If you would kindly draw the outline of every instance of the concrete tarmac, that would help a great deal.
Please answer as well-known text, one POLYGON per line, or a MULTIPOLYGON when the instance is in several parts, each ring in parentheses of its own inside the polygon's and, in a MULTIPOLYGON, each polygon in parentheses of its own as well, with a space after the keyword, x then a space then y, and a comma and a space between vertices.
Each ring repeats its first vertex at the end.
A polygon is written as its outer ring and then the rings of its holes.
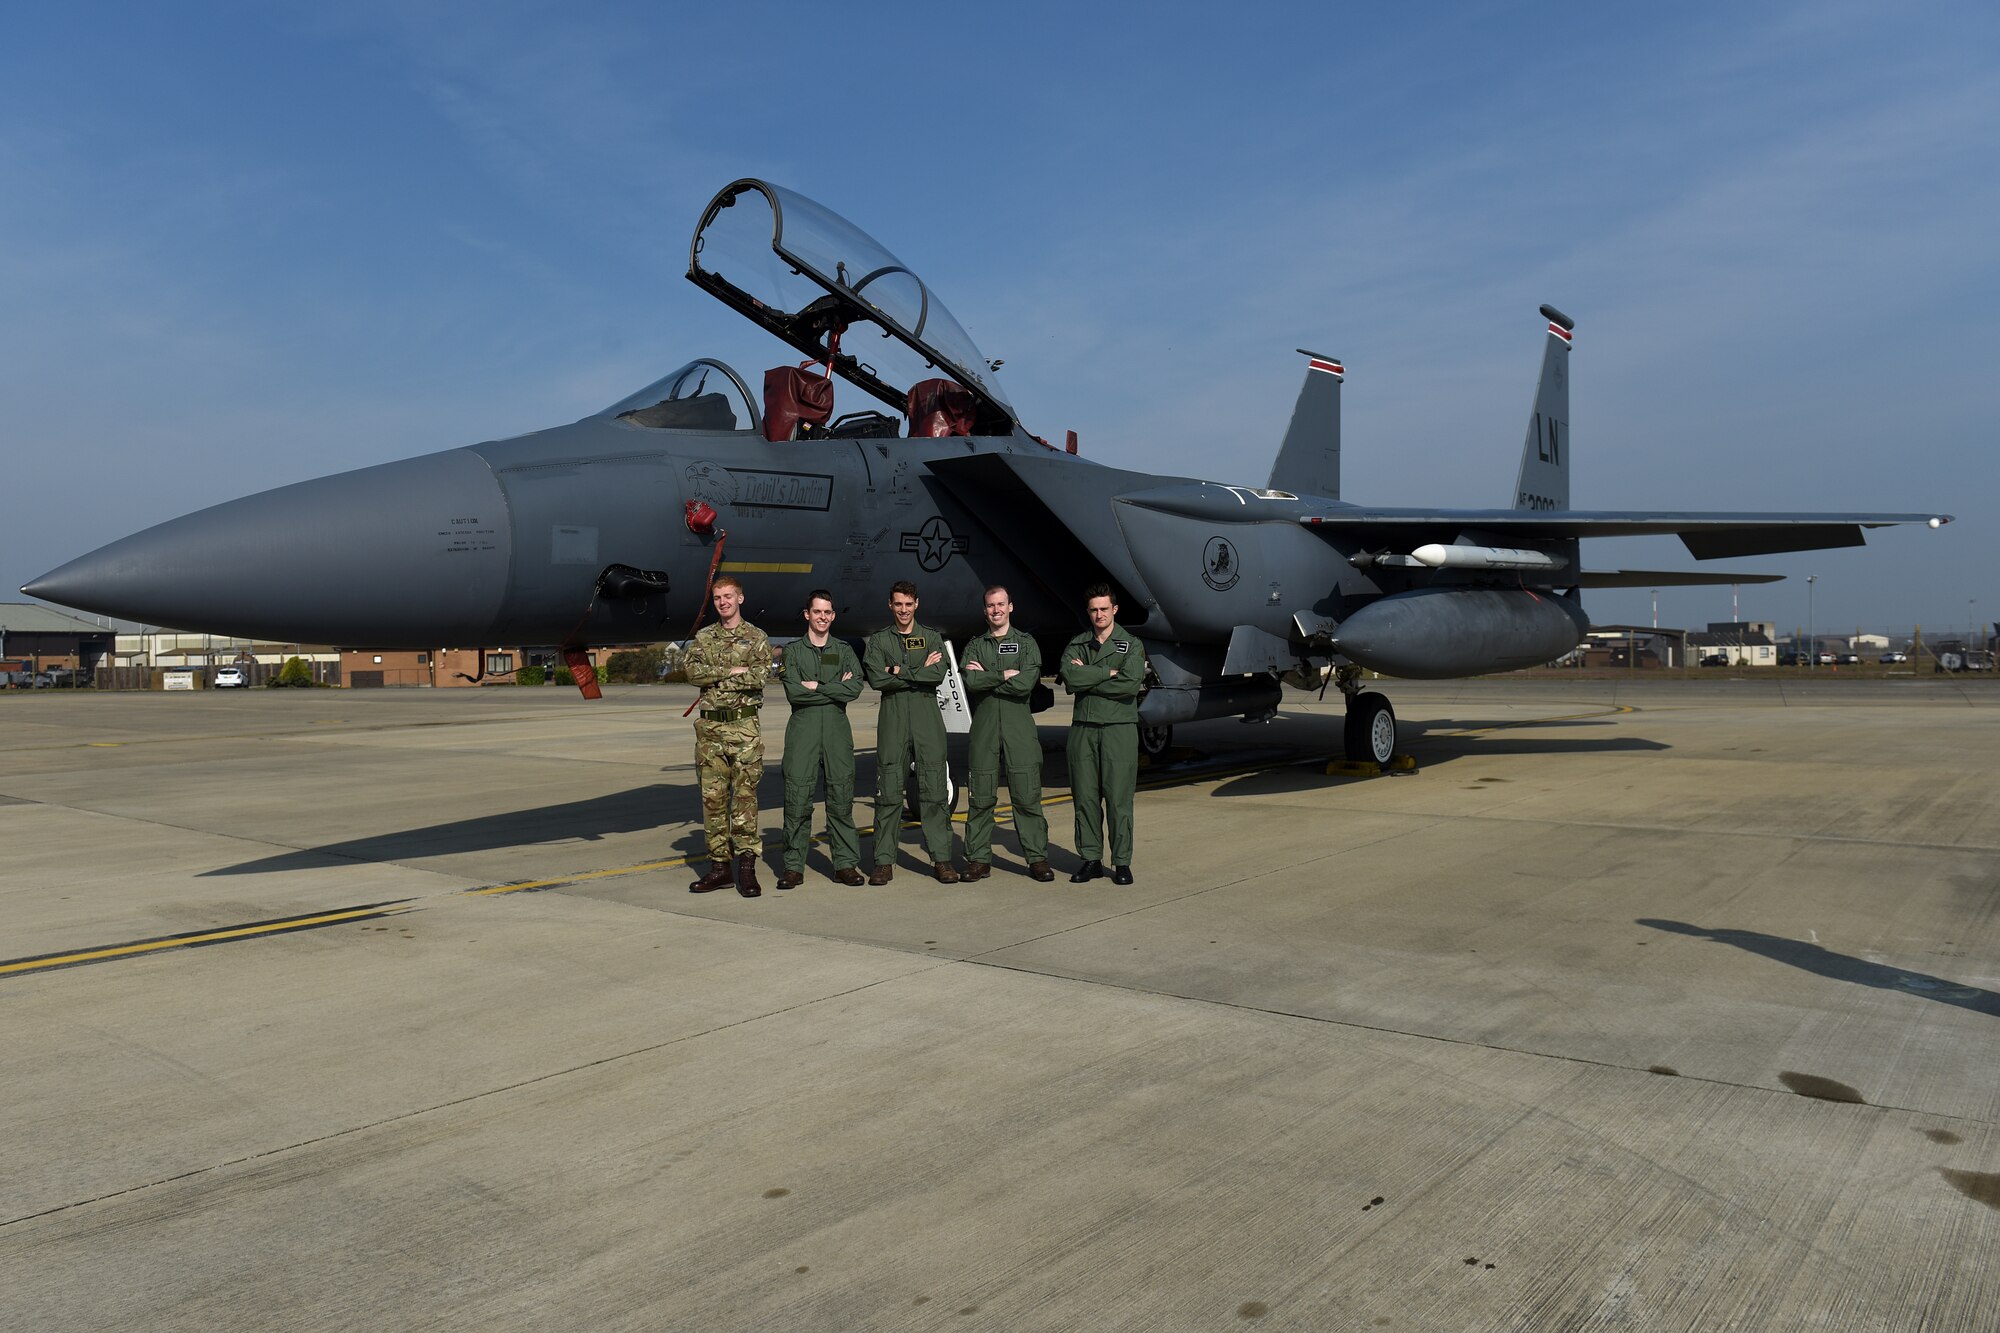
MULTIPOLYGON (((1276 724, 1182 727, 1176 764, 1149 777, 1137 810, 1136 886, 1028 881, 1004 825, 995 876, 975 886, 933 883, 911 828, 893 885, 841 888, 816 847, 803 889, 775 893, 782 702, 767 707, 766 896, 686 893, 703 861, 684 688, 614 689, 593 705, 562 689, 0 695, 0 1324, 10 1328, 1205 1329, 1985 1329, 2000 1306, 2000 771, 2000 687, 1984 681, 1499 681, 1389 685, 1415 774, 1329 778, 1341 708, 1291 693, 1276 724)), ((1073 867, 1058 710, 1044 715, 1058 870, 1073 867)))

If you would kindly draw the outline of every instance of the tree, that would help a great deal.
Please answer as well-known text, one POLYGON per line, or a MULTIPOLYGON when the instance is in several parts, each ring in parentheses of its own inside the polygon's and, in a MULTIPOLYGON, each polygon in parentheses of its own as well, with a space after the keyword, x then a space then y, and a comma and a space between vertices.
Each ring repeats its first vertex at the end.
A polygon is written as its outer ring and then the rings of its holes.
POLYGON ((604 669, 605 678, 614 682, 651 684, 657 681, 664 661, 664 650, 656 645, 638 649, 624 650, 612 653, 604 669))

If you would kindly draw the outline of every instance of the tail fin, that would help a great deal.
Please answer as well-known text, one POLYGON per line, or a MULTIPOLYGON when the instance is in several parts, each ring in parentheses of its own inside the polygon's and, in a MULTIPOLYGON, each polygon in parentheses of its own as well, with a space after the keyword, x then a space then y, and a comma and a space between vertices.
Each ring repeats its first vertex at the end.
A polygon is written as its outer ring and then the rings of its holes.
POLYGON ((1337 358, 1296 349, 1310 361, 1288 428, 1267 483, 1271 489, 1338 499, 1340 494, 1340 388, 1344 378, 1344 368, 1337 358))
POLYGON ((1570 446, 1568 365, 1574 322, 1552 306, 1542 305, 1539 312, 1550 322, 1538 389, 1524 447, 1513 508, 1527 510, 1566 510, 1570 508, 1570 446))

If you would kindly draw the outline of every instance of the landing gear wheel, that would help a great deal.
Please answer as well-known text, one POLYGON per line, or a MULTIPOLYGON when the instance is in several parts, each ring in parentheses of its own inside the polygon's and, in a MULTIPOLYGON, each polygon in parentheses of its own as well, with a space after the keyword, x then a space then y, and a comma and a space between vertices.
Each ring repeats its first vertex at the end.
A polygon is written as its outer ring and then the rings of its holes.
POLYGON ((1141 722, 1138 729, 1138 740, 1141 753, 1149 759, 1157 761, 1163 758, 1172 744, 1173 730, 1171 724, 1154 724, 1141 722))
POLYGON ((1396 724, 1393 710, 1386 696, 1376 692, 1364 692, 1353 697, 1348 703, 1345 722, 1344 743, 1347 758, 1352 761, 1374 763, 1385 767, 1395 754, 1396 724))

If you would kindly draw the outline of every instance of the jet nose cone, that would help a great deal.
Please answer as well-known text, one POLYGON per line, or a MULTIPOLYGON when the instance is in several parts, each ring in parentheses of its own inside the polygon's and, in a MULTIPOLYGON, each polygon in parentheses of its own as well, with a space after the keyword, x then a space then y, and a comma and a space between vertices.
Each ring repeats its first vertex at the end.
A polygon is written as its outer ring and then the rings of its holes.
POLYGON ((409 646, 476 640, 494 622, 504 598, 511 551, 504 498, 485 460, 469 450, 455 450, 309 481, 225 503, 123 538, 34 579, 22 591, 50 602, 145 623, 291 642, 409 646))

